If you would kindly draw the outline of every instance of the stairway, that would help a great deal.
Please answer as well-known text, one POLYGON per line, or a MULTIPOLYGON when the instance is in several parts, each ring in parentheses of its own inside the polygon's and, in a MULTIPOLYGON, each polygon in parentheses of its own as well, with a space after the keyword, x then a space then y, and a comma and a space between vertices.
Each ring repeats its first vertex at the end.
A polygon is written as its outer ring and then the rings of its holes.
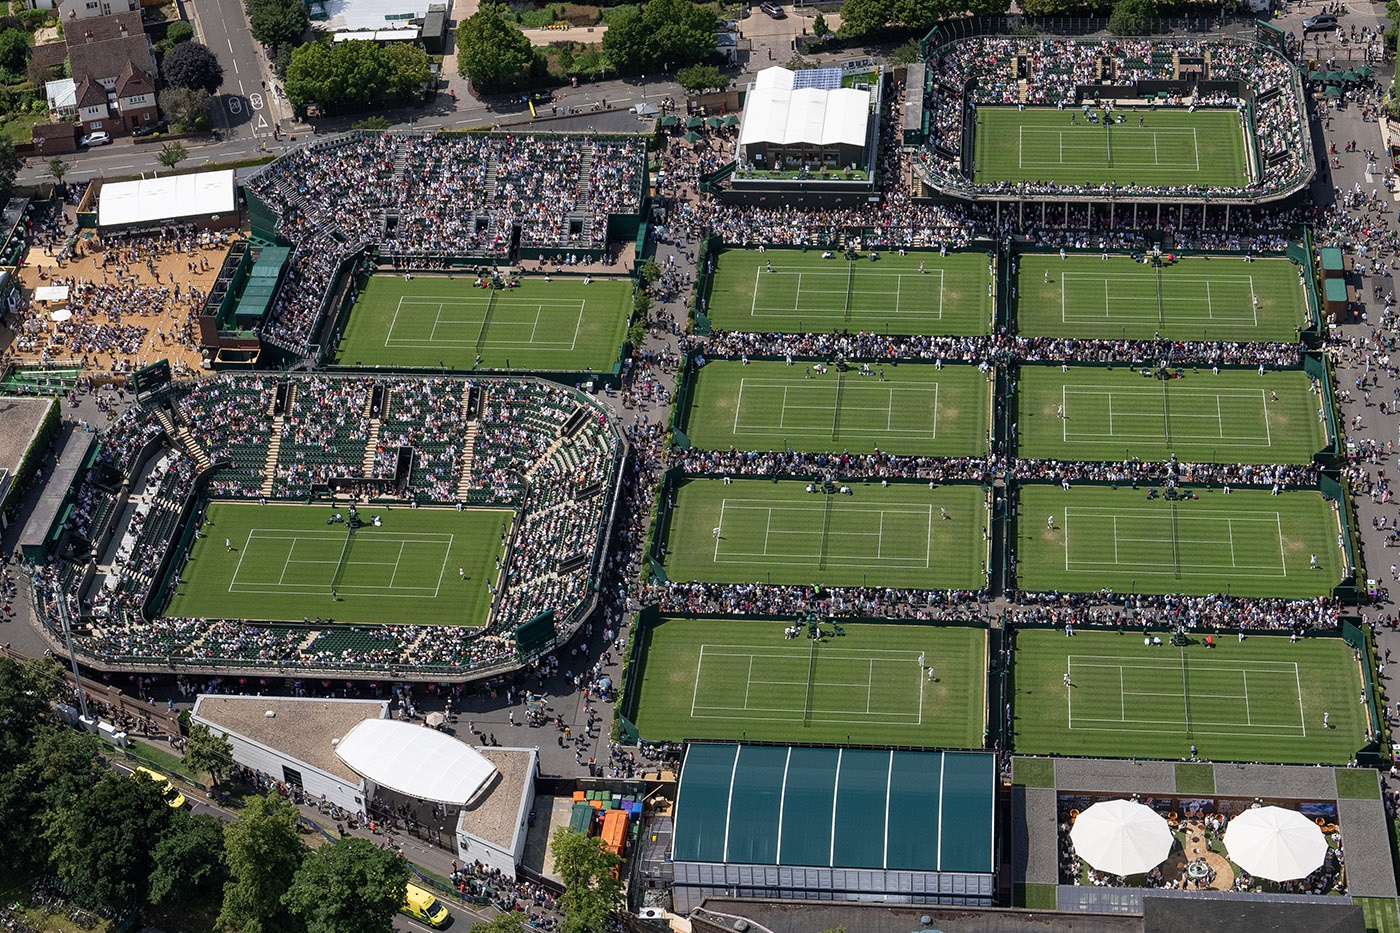
POLYGON ((488 169, 484 179, 482 187, 487 196, 486 203, 490 203, 494 199, 497 192, 497 164, 493 161, 488 169))
POLYGON ((394 190, 401 190, 400 186, 403 180, 406 158, 406 145, 401 137, 396 143, 393 158, 393 176, 394 190))
POLYGON ((202 471, 212 466, 212 460, 199 442, 182 426, 177 426, 166 408, 162 406, 155 409, 155 414, 171 445, 194 461, 198 470, 202 471))
POLYGON ((364 476, 371 477, 375 475, 374 470, 376 455, 381 429, 382 422, 378 419, 371 420, 362 464, 364 476))
POLYGON ((478 431, 478 425, 476 421, 471 421, 467 425, 463 440, 463 448, 460 460, 461 465, 457 490, 457 500, 465 502, 472 484, 472 469, 474 458, 474 444, 478 431))
POLYGON ((589 203, 589 193, 591 189, 591 166, 595 150, 594 145, 590 143, 583 148, 583 153, 578 164, 579 178, 577 187, 578 197, 578 204, 583 205, 589 203))
POLYGON ((272 420, 271 435, 263 472, 263 482, 259 493, 264 497, 271 496, 274 492, 276 476, 276 471, 282 440, 282 431, 284 420, 281 416, 272 420))

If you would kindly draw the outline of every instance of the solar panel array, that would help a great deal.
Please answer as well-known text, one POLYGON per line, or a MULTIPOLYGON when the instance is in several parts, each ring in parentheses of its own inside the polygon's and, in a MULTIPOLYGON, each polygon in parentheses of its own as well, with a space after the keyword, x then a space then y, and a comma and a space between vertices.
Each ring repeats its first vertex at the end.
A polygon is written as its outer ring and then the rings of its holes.
POLYGON ((835 90, 841 87, 842 70, 838 68, 818 68, 814 69, 804 69, 795 71, 793 89, 813 88, 821 90, 835 90))

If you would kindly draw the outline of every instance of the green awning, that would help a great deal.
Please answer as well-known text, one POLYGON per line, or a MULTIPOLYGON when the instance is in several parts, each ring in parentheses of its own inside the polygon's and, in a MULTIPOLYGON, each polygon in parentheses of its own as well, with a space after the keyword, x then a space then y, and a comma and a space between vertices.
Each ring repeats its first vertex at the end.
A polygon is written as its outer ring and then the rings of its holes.
POLYGON ((665 115, 660 120, 660 127, 673 127, 679 124, 679 119, 674 115, 665 115))
POLYGON ((1319 251, 1321 269, 1327 272, 1345 272, 1345 261, 1341 249, 1334 247, 1326 247, 1319 251))
POLYGON ((1325 92, 1327 96, 1340 97, 1343 95, 1343 89, 1338 85, 1333 84, 1328 86, 1325 92))
POLYGON ((1324 280, 1324 296, 1326 301, 1330 303, 1343 303, 1347 301, 1348 297, 1346 283, 1341 278, 1331 278, 1324 280))
POLYGON ((1324 71, 1318 70, 1315 70, 1308 72, 1307 77, 1309 81, 1321 81, 1325 80, 1326 74, 1324 71))
POLYGON ((1345 82, 1355 83, 1359 82, 1360 78, 1359 73, 1349 70, 1342 74, 1342 80, 1345 82))
POLYGON ((682 138, 687 142, 692 144, 700 140, 702 137, 698 134, 694 132, 687 132, 682 138))
POLYGON ((724 117, 722 121, 723 125, 732 127, 739 124, 740 121, 738 117, 732 114, 729 114, 724 117))
POLYGON ((1330 83, 1337 83, 1343 80, 1342 73, 1338 71, 1332 71, 1330 70, 1325 73, 1325 80, 1330 83))
POLYGON ((704 125, 704 119, 698 116, 690 116, 685 121, 685 126, 688 128, 697 128, 704 125))
POLYGON ((706 120, 706 125, 711 128, 718 128, 723 125, 720 118, 716 116, 712 116, 706 120))
POLYGON ((1363 78, 1369 78, 1375 74, 1375 70, 1371 67, 1367 65, 1364 65, 1356 69, 1356 73, 1363 78))

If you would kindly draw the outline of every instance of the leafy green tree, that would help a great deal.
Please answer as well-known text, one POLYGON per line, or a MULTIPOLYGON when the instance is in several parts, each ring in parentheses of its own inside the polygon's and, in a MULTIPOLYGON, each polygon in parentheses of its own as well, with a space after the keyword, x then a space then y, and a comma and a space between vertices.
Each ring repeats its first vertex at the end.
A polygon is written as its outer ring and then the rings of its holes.
MULTIPOLYGON (((28 746, 34 736, 49 719, 49 700, 57 695, 57 686, 63 682, 60 668, 51 658, 22 663, 0 658, 0 732, 0 772, 7 772, 28 755, 28 746)), ((10 144, 8 155, 15 157, 7 179, 0 177, 0 186, 7 196, 21 161, 10 144)), ((4 158, 0 158, 0 174, 8 167, 4 158)))
POLYGON ((250 0, 246 4, 252 37, 259 42, 272 47, 280 47, 299 43, 307 28, 309 21, 305 4, 300 0, 250 0))
POLYGON ((891 19, 919 35, 927 33, 946 13, 940 0, 893 0, 891 7, 891 19))
POLYGON ((225 825, 223 859, 230 876, 223 889, 223 904, 217 923, 218 928, 246 933, 287 933, 301 929, 299 924, 282 903, 282 895, 289 889, 306 853, 297 831, 299 813, 295 806, 278 797, 253 797, 239 819, 225 825))
POLYGON ((192 131, 206 129, 211 125, 210 110, 213 98, 209 92, 203 89, 169 88, 159 94, 159 103, 162 111, 173 126, 180 131, 192 131))
MULTIPOLYGON (((203 723, 193 723, 189 730, 185 754, 185 761, 195 774, 207 773, 211 776, 213 784, 217 785, 223 775, 233 766, 233 747, 224 734, 216 733, 203 723)), ((179 146, 179 142, 171 142, 166 147, 179 146)))
POLYGON ((351 123, 351 129, 358 130, 383 131, 389 129, 391 124, 388 119, 379 114, 375 114, 351 123))
POLYGON ((95 737, 60 725, 46 725, 35 735, 27 756, 12 768, 0 773, 0 813, 7 814, 0 822, 0 847, 10 868, 18 872, 40 867, 47 857, 45 829, 53 814, 66 813, 77 798, 90 792, 109 769, 97 754, 98 741, 95 737))
POLYGON ((722 89, 727 86, 727 80, 716 66, 710 65, 696 64, 679 70, 676 75, 676 80, 688 93, 695 94, 700 93, 712 88, 717 89, 722 89))
POLYGON ((603 847, 600 839, 571 831, 561 826, 551 837, 550 848, 556 868, 565 886, 565 891, 557 903, 563 916, 561 933, 594 933, 607 928, 611 918, 625 903, 622 881, 613 874, 622 859, 603 847))
POLYGON ((889 55, 888 62, 892 65, 906 65, 920 60, 922 54, 919 39, 910 39, 895 48, 889 55))
POLYGON ((303 922, 308 933, 342 933, 352 930, 362 933, 392 933, 394 918, 404 903, 406 883, 410 873, 407 863, 391 851, 379 848, 368 840, 348 837, 318 848, 304 860, 283 900, 289 911, 303 922))
POLYGON ((1158 15, 1156 0, 1116 0, 1109 21, 1109 30, 1116 35, 1125 36, 1148 35, 1158 15))
POLYGON ((156 844, 153 854, 154 865, 149 880, 149 899, 151 903, 181 905, 203 901, 216 891, 226 874, 222 861, 224 845, 223 823, 210 815, 192 815, 183 809, 174 812, 170 831, 156 844))
POLYGON ((713 9, 685 0, 651 0, 634 13, 620 11, 612 16, 603 40, 603 48, 612 67, 622 73, 634 73, 648 70, 677 69, 702 61, 715 52, 716 44, 713 9))
POLYGON ((459 73, 470 80, 474 87, 487 91, 515 85, 526 74, 534 58, 530 42, 516 25, 508 19, 509 11, 504 5, 487 1, 473 15, 460 23, 455 33, 459 73))
POLYGON ((192 41, 177 44, 165 57, 161 66, 162 77, 169 86, 181 88, 200 89, 213 93, 222 85, 224 76, 223 68, 215 54, 205 45, 192 41))
POLYGON ((471 929, 471 933, 525 933, 525 915, 517 910, 512 912, 498 914, 488 922, 475 924, 471 929))
POLYGON ((832 32, 828 26, 822 13, 820 11, 815 14, 812 26, 812 34, 819 40, 823 39, 832 32))
POLYGON ((893 0, 844 0, 841 10, 842 22, 837 35, 852 38, 859 37, 883 29, 893 16, 893 0))
POLYGON ((158 162, 171 170, 180 162, 188 158, 188 150, 178 141, 171 141, 164 144, 157 157, 158 162))
POLYGON ((389 96, 396 97, 406 97, 417 92, 431 81, 430 63, 426 52, 420 47, 407 43, 397 42, 383 47, 383 55, 390 69, 389 96))
POLYGON ((76 900, 86 906, 106 906, 118 908, 133 904, 146 896, 154 863, 154 850, 172 824, 172 813, 163 796, 163 784, 150 780, 135 780, 128 773, 108 772, 90 791, 74 799, 67 807, 51 812, 46 837, 50 845, 50 862, 57 874, 72 888, 76 900))
POLYGON ((32 35, 27 31, 12 27, 0 32, 0 69, 12 76, 24 75, 29 59, 32 35))
POLYGON ((192 40, 194 35, 193 27, 187 22, 182 20, 178 20, 170 25, 167 29, 165 39, 172 46, 188 41, 192 40))
POLYGON ((53 157, 48 164, 47 171, 49 175, 55 179, 56 183, 62 186, 62 179, 68 172, 72 166, 59 157, 53 157))

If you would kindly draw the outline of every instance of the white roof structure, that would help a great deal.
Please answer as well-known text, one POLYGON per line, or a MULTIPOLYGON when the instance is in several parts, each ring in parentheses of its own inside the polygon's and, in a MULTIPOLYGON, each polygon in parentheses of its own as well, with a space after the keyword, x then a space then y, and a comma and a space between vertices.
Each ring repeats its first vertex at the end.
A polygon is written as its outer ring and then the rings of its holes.
POLYGON ((498 768, 481 754, 464 743, 436 730, 394 720, 364 720, 342 738, 336 748, 336 754, 347 766, 370 782, 407 796, 458 806, 465 806, 495 777, 498 768))
POLYGON ((236 210, 234 171, 229 170, 170 176, 104 185, 100 191, 98 207, 98 228, 119 227, 177 219, 230 213, 236 210))
POLYGON ((867 141, 870 112, 870 92, 848 88, 824 90, 813 88, 794 88, 795 72, 781 67, 770 67, 760 72, 746 99, 739 143, 741 147, 755 143, 863 146, 867 141))
POLYGON ((437 0, 323 0, 312 5, 313 20, 318 19, 318 14, 323 13, 325 18, 315 24, 320 28, 334 32, 345 31, 390 29, 407 27, 411 19, 423 19, 426 15, 429 4, 437 0))
POLYGON ((420 30, 416 27, 405 29, 388 29, 343 31, 334 33, 332 37, 333 44, 350 41, 392 42, 397 41, 412 42, 419 38, 420 30))
POLYGON ((76 109, 76 84, 72 78, 64 78, 47 82, 45 86, 45 93, 48 107, 52 111, 60 111, 76 109))

